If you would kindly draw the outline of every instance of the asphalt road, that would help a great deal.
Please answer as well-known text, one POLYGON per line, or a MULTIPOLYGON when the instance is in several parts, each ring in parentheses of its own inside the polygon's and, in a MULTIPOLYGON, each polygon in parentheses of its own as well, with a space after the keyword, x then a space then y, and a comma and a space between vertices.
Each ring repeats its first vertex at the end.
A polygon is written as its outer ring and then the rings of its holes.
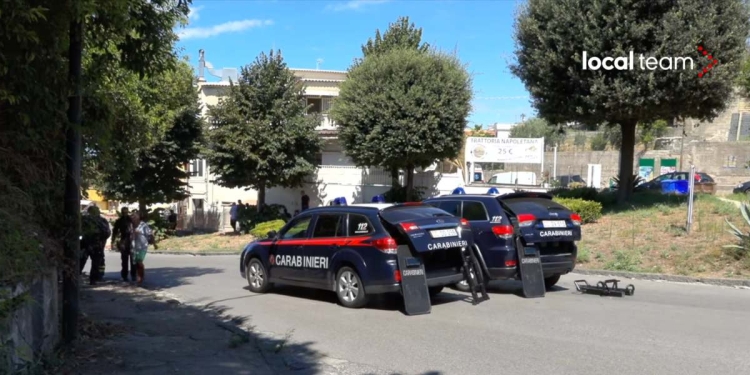
MULTIPOLYGON (((466 300, 467 294, 447 289, 435 301, 430 315, 406 316, 397 298, 388 296, 363 309, 353 310, 339 306, 333 293, 280 286, 269 294, 255 295, 244 288, 247 284, 239 273, 238 256, 176 256, 149 254, 146 260, 147 285, 177 295, 186 302, 218 305, 228 308, 228 314, 248 317, 257 330, 289 335, 290 342, 303 344, 315 352, 365 366, 407 374, 513 374, 518 373, 559 374, 750 374, 750 290, 702 285, 632 280, 624 280, 635 285, 636 291, 633 297, 615 298, 576 294, 573 280, 580 278, 597 281, 605 277, 574 275, 564 276, 556 291, 550 292, 542 299, 525 299, 519 296, 520 283, 502 282, 491 285, 491 299, 474 307, 466 300)), ((118 255, 107 254, 107 278, 120 277, 118 255)))

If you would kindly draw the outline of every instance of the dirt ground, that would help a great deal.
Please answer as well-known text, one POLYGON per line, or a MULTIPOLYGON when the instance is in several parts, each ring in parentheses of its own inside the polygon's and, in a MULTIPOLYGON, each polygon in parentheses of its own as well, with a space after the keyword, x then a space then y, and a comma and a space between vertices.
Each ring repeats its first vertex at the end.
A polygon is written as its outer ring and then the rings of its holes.
POLYGON ((750 231, 750 227, 744 221, 736 204, 707 196, 695 201, 692 231, 686 232, 687 205, 658 204, 649 208, 643 208, 604 215, 597 223, 583 225, 582 240, 579 244, 579 268, 661 273, 705 277, 734 278, 750 278, 750 257, 736 259, 730 251, 722 246, 736 243, 735 237, 726 231, 730 228, 725 219, 742 229, 750 231))
POLYGON ((154 250, 150 249, 151 252, 157 253, 160 251, 169 251, 204 252, 208 253, 215 252, 235 252, 240 253, 246 245, 255 239, 251 234, 244 235, 229 233, 217 233, 189 235, 180 237, 171 237, 163 240, 158 243, 158 250, 154 250))

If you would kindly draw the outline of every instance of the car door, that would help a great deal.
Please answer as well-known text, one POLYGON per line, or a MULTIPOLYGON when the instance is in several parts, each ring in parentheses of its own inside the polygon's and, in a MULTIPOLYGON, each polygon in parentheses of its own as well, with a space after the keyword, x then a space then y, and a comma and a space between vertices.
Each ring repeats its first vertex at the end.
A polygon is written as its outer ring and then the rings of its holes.
POLYGON ((271 277, 275 278, 301 281, 305 280, 303 258, 305 251, 304 249, 307 244, 313 215, 299 216, 292 220, 279 235, 278 239, 271 248, 271 257, 270 262, 272 266, 270 271, 271 277))
POLYGON ((490 220, 486 207, 481 201, 465 200, 462 205, 460 217, 466 219, 470 224, 474 238, 475 243, 482 249, 488 249, 492 246, 496 239, 492 231, 490 220))
POLYGON ((305 257, 304 263, 306 280, 311 283, 325 285, 328 279, 330 260, 333 256, 346 242, 346 213, 321 213, 316 215, 311 237, 304 249, 305 257))

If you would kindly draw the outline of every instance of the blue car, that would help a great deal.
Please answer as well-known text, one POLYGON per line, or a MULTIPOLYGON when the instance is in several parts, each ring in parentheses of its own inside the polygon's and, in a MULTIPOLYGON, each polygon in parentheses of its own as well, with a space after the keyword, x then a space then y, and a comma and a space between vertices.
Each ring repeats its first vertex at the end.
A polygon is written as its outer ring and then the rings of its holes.
MULTIPOLYGON (((429 198, 424 202, 468 221, 473 232, 473 239, 479 249, 478 259, 486 280, 498 280, 519 279, 517 247, 535 246, 539 249, 546 288, 550 290, 559 280, 561 275, 571 272, 575 266, 577 255, 577 246, 575 242, 581 239, 580 216, 552 200, 552 196, 540 193, 523 192, 501 195, 475 195, 455 194, 429 198)), ((469 287, 465 280, 455 285, 456 290, 468 291, 469 287)))
POLYGON ((410 254, 415 254, 422 259, 430 295, 434 296, 446 286, 454 285, 464 279, 461 247, 470 246, 472 233, 467 222, 440 209, 418 202, 402 204, 371 204, 319 207, 306 210, 291 220, 278 232, 269 232, 267 237, 248 244, 241 254, 240 271, 253 293, 267 293, 275 283, 334 291, 343 307, 357 308, 366 305, 371 295, 401 291, 401 275, 397 255, 400 247, 408 247, 410 254))

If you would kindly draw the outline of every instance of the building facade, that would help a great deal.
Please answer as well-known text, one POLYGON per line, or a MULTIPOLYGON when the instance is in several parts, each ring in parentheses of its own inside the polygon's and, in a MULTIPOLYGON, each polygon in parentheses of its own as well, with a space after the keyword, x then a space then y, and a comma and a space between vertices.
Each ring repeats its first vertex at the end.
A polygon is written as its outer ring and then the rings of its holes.
MULTIPOLYGON (((385 193, 392 186, 390 173, 377 169, 357 167, 345 154, 337 136, 337 124, 328 117, 334 99, 339 95, 339 86, 346 78, 346 71, 292 69, 293 73, 305 84, 305 99, 310 107, 309 113, 320 113, 322 120, 316 131, 323 141, 323 147, 318 159, 318 169, 300 189, 272 188, 266 191, 266 204, 283 204, 291 214, 301 208, 301 191, 310 197, 310 207, 326 205, 338 197, 345 197, 348 203, 359 203, 370 202, 374 196, 385 193)), ((187 227, 226 227, 228 222, 228 211, 231 203, 240 200, 251 205, 257 204, 257 191, 243 188, 229 189, 214 183, 210 165, 204 160, 193 160, 189 165, 190 177, 188 181, 191 197, 181 204, 181 215, 187 227)), ((439 163, 432 167, 415 172, 415 186, 422 186, 429 195, 449 192, 463 184, 460 171, 449 163, 439 163)), ((207 115, 208 106, 216 105, 225 94, 230 84, 227 79, 220 82, 207 82, 199 77, 198 87, 203 108, 203 116, 207 115)))

